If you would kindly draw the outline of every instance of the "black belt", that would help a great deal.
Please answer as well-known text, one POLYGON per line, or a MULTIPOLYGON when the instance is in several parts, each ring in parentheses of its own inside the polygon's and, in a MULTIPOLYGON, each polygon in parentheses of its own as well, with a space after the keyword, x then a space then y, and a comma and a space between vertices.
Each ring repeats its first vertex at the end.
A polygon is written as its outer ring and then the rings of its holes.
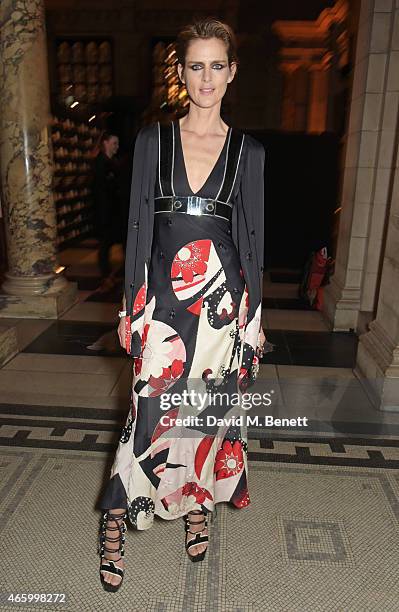
POLYGON ((194 215, 206 215, 220 217, 230 222, 232 215, 232 205, 210 198, 204 198, 197 196, 178 196, 173 196, 155 197, 154 209, 155 213, 164 212, 176 212, 194 215))

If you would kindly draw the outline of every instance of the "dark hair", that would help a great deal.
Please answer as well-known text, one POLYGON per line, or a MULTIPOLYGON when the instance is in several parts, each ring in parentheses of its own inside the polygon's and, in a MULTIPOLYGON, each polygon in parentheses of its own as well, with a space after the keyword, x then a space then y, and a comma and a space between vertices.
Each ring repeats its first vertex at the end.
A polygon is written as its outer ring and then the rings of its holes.
POLYGON ((229 65, 233 62, 239 63, 237 55, 237 44, 236 37, 231 27, 225 23, 213 17, 206 17, 195 21, 191 24, 184 26, 177 36, 176 45, 176 52, 179 62, 184 66, 187 51, 189 44, 192 40, 203 39, 217 38, 225 43, 228 57, 229 65))
POLYGON ((102 135, 101 136, 100 141, 101 145, 104 141, 108 141, 110 138, 115 137, 119 138, 118 137, 116 133, 104 131, 102 135))

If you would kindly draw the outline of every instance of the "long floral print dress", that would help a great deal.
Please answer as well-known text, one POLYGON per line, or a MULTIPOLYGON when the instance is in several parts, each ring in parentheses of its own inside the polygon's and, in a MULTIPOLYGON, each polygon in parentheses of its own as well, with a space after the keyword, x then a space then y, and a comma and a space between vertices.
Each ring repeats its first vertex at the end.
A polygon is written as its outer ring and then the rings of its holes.
MULTIPOLYGON (((231 222, 221 217, 158 211, 154 216, 151 258, 144 284, 134 299, 133 314, 141 312, 141 352, 134 359, 130 408, 119 442, 107 487, 100 505, 105 509, 125 507, 133 527, 142 530, 151 527, 155 514, 165 519, 181 517, 191 510, 213 511, 218 502, 229 502, 239 509, 250 504, 247 479, 247 452, 246 423, 238 402, 240 373, 248 371, 248 365, 243 369, 244 361, 254 362, 255 339, 260 328, 260 304, 252 323, 252 343, 244 342, 244 332, 248 309, 248 293, 238 251, 233 241, 231 222)), ((175 119, 169 126, 171 166, 170 187, 176 195, 218 199, 226 182, 230 180, 229 200, 234 208, 234 194, 238 194, 237 173, 227 172, 229 159, 233 152, 233 141, 240 144, 235 160, 239 163, 243 141, 230 126, 221 153, 206 181, 198 192, 193 193, 188 182, 182 146, 179 121, 175 119)), ((165 195, 160 153, 154 190, 155 201, 165 195)))

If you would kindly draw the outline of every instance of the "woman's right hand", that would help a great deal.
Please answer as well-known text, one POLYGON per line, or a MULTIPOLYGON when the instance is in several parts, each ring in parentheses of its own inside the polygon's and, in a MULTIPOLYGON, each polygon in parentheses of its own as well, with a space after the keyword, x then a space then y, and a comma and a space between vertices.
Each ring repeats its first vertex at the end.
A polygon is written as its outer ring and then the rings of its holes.
POLYGON ((121 347, 126 350, 126 333, 125 329, 126 323, 126 317, 121 317, 120 320, 118 327, 118 334, 121 347))

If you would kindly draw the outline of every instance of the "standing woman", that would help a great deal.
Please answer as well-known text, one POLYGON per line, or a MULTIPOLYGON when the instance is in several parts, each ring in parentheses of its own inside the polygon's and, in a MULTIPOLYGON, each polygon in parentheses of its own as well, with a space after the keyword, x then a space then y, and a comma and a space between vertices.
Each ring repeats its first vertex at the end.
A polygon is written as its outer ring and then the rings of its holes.
POLYGON ((207 514, 216 512, 216 503, 229 502, 239 509, 248 505, 246 427, 234 424, 236 400, 253 381, 265 340, 261 325, 264 213, 264 147, 256 139, 226 124, 220 116, 221 101, 236 72, 237 64, 235 37, 228 25, 208 17, 183 29, 178 36, 178 73, 188 92, 190 103, 188 114, 164 125, 158 122, 141 128, 136 139, 134 157, 125 272, 125 293, 118 332, 121 344, 134 359, 130 409, 120 439, 108 484, 99 505, 104 511, 100 536, 101 580, 105 589, 116 591, 122 583, 124 571, 123 557, 127 515, 135 529, 143 530, 151 527, 155 514, 166 520, 185 518, 185 546, 190 559, 197 562, 203 559, 208 545, 207 514), (216 392, 225 398, 220 406, 208 399, 216 392), (179 394, 178 406, 164 401, 173 394, 179 394), (217 424, 209 424, 208 415, 218 416, 217 424), (187 421, 186 416, 198 416, 197 420, 187 421), (184 393, 196 394, 185 400, 184 393))

